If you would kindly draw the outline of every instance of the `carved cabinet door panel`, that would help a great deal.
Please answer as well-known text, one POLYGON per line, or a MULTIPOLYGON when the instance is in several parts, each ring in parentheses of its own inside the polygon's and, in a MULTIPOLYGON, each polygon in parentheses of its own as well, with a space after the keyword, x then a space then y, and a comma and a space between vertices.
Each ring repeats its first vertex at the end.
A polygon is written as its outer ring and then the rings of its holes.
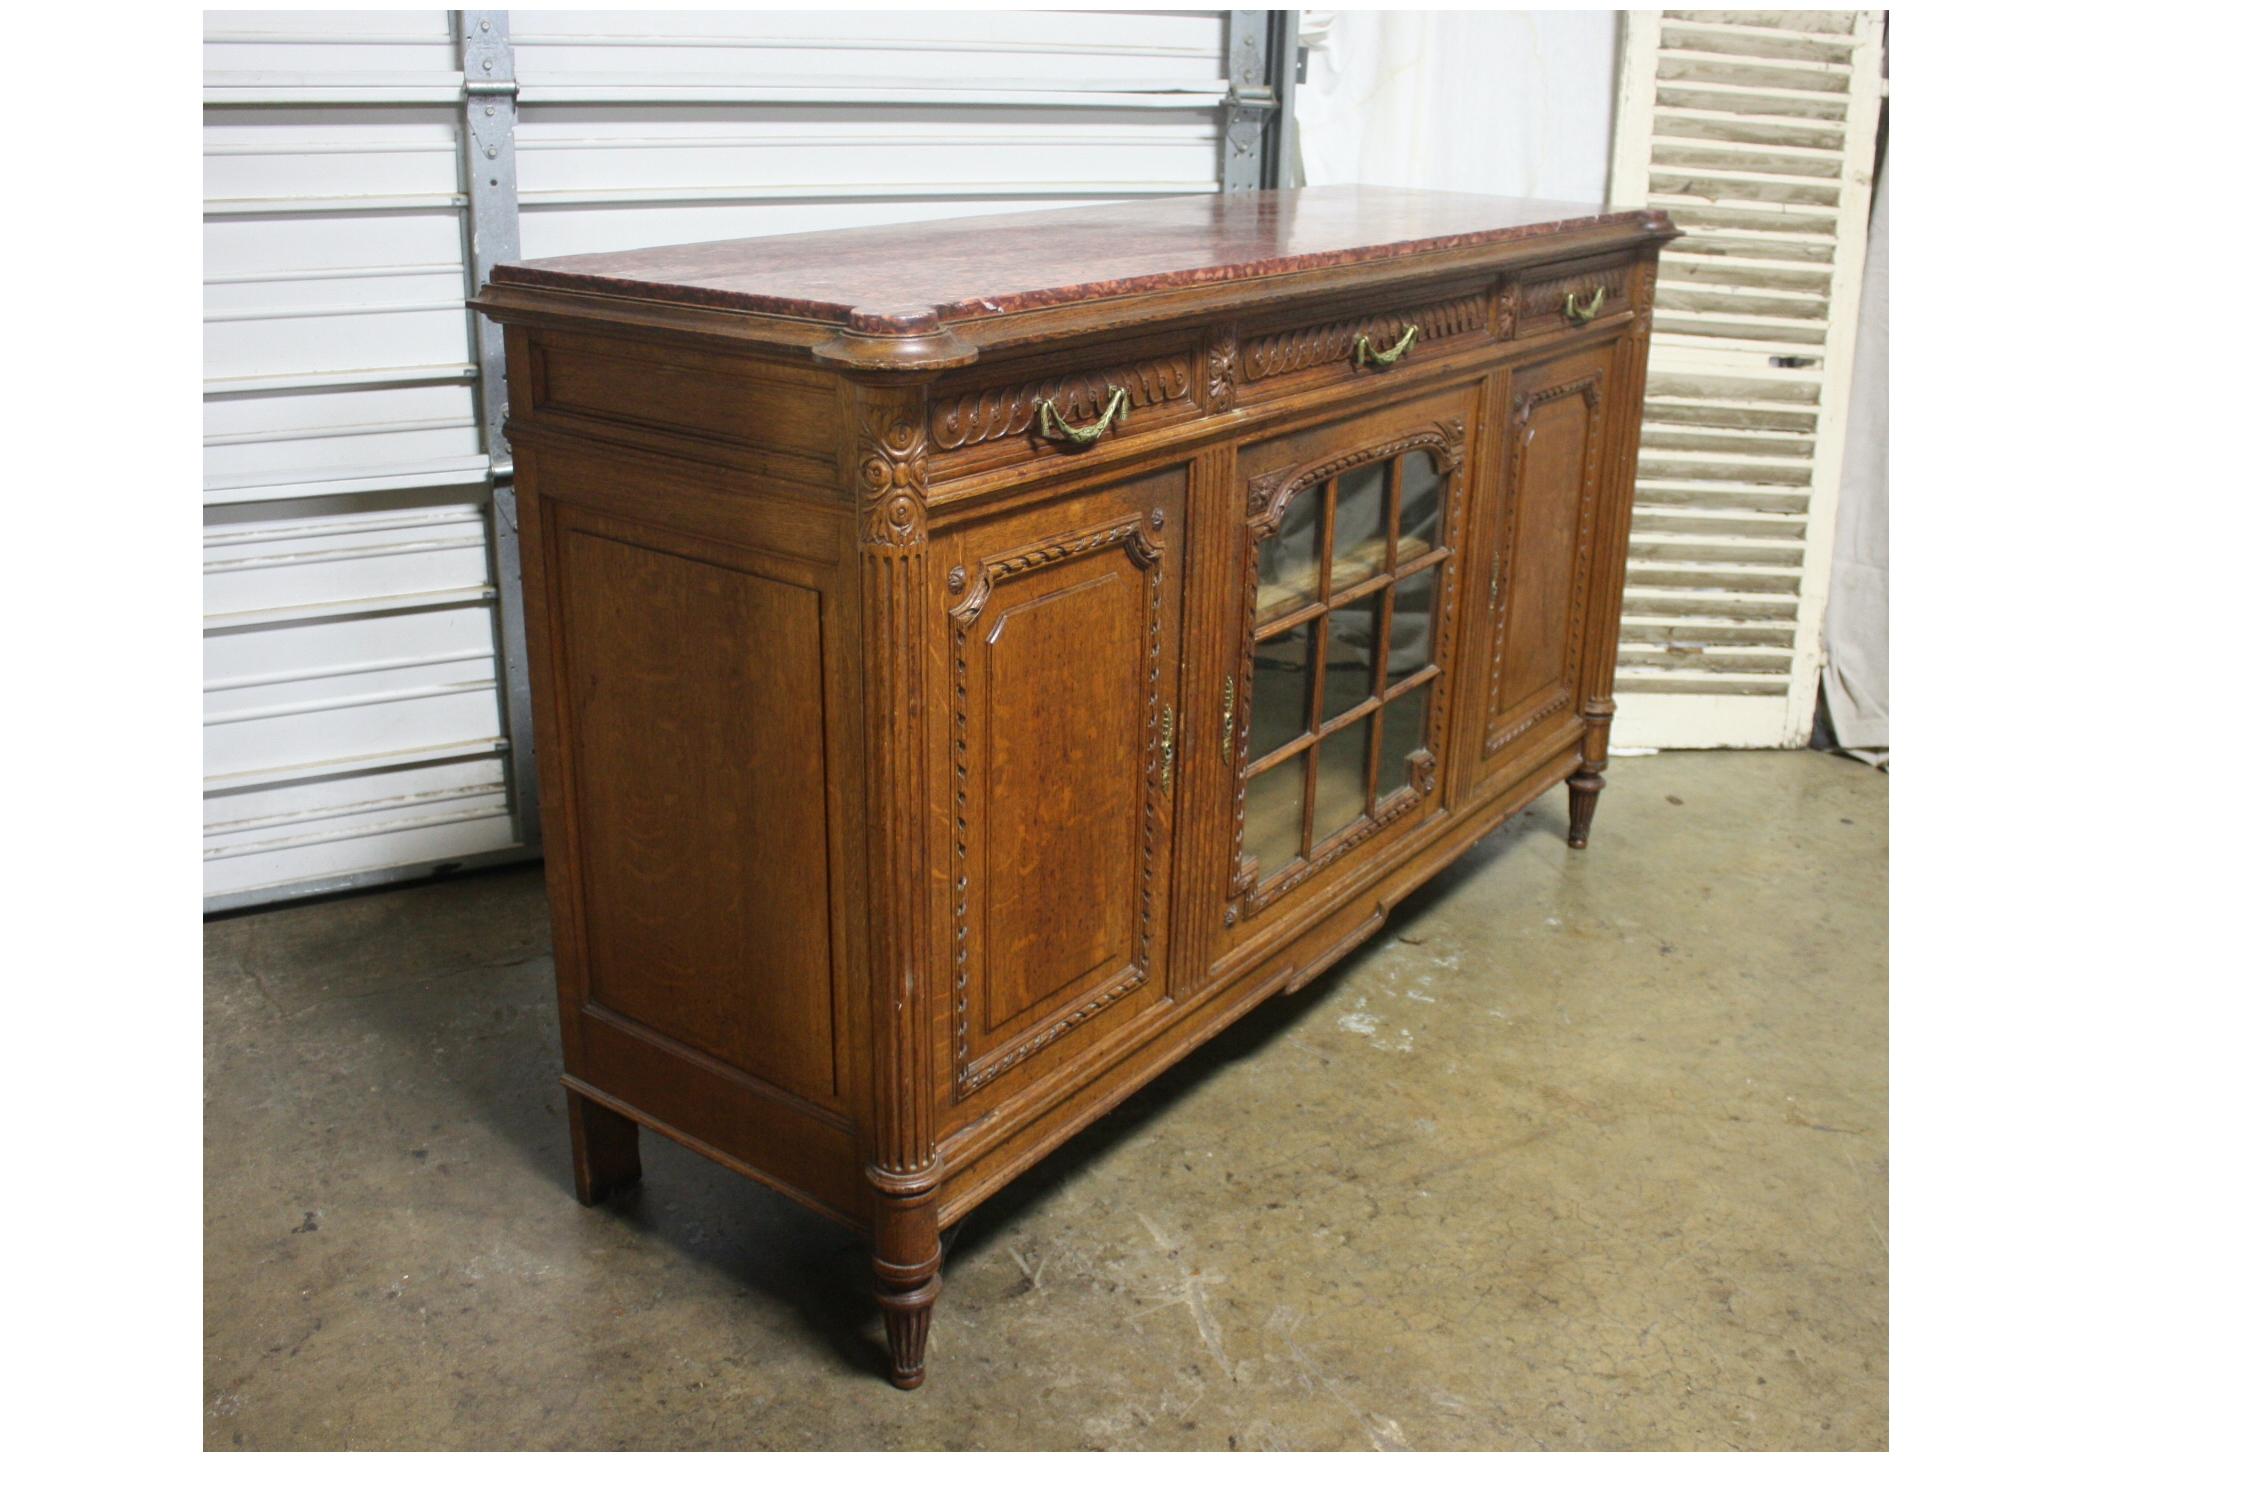
POLYGON ((1480 564, 1472 576, 1483 616, 1479 672, 1466 674, 1468 689, 1479 696, 1478 745, 1472 748, 1475 783, 1507 781, 1523 771, 1528 758, 1546 755, 1576 717, 1604 490, 1610 414, 1617 380, 1617 344, 1566 353, 1512 372, 1507 389, 1501 451, 1502 492, 1496 512, 1483 519, 1480 564))
POLYGON ((1476 388, 1465 387, 1247 445, 1238 452, 1231 504, 1242 509, 1233 608, 1225 617, 1240 638, 1236 670, 1221 685, 1227 835, 1210 902, 1219 919, 1209 956, 1216 964, 1338 888, 1393 841, 1440 811, 1458 574, 1465 523, 1466 460, 1476 388))
POLYGON ((966 1122, 1089 1050, 1164 995, 1180 710, 1177 695, 1186 467, 1176 467, 1029 507, 937 536, 945 676, 935 706, 946 740, 944 776, 936 782, 948 908, 951 1119, 966 1122))

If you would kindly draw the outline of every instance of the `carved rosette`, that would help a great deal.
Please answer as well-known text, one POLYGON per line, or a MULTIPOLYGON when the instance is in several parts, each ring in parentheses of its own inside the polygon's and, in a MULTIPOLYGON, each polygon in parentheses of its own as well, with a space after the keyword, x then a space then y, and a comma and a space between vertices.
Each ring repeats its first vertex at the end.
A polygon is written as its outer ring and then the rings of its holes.
POLYGON ((1515 336, 1521 311, 1521 284, 1515 279, 1508 279, 1501 285, 1496 298, 1495 331, 1498 338, 1509 340, 1515 336))
POLYGON ((1207 347, 1208 412, 1217 412, 1229 409, 1235 402, 1236 369, 1238 356, 1235 328, 1225 327, 1213 332, 1207 347))
POLYGON ((901 549, 919 546, 925 541, 929 446, 920 402, 880 401, 880 394, 866 394, 858 410, 856 470, 857 506, 863 520, 863 537, 872 546, 901 549))

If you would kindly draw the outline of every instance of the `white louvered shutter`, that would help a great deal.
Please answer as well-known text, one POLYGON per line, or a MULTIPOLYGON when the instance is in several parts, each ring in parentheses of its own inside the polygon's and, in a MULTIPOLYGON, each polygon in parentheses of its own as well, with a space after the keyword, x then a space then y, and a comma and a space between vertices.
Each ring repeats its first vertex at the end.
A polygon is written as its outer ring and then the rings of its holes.
MULTIPOLYGON (((489 474, 477 409, 461 123, 465 89, 449 11, 207 11, 205 21, 205 860, 207 908, 223 908, 518 855, 514 747, 507 722, 489 474)), ((1221 175, 1227 12, 867 12, 809 9, 793 12, 511 11, 519 108, 520 253, 528 257, 1217 189, 1221 175)))
POLYGON ((1806 744, 1814 710, 1881 93, 1881 12, 1672 11, 1625 14, 1611 196, 1617 206, 1666 208, 1686 234, 1661 256, 1618 673, 1617 744, 1672 747, 1781 746, 1806 744))

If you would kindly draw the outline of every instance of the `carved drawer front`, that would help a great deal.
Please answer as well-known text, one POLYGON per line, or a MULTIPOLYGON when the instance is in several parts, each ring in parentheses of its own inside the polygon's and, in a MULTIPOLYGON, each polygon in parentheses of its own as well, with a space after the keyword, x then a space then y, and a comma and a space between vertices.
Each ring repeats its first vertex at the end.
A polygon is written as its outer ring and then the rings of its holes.
MULTIPOLYGON (((1235 400, 1242 404, 1301 388, 1359 380, 1381 379, 1396 371, 1409 372, 1439 353, 1492 339, 1493 281, 1485 279, 1436 289, 1394 292, 1382 301, 1299 309, 1236 331, 1228 375, 1235 400)), ((1218 339, 1214 359, 1219 366, 1229 341, 1218 339)))
POLYGON ((1230 833, 1226 871, 1217 875, 1224 954, 1352 879, 1361 861, 1439 812, 1455 637, 1454 622, 1474 391, 1463 388, 1249 446, 1239 453, 1236 495, 1245 512, 1237 619, 1240 647, 1236 671, 1226 683, 1220 723, 1229 764, 1230 833))
POLYGON ((940 388, 930 401, 931 467, 935 479, 954 478, 1046 456, 1100 452, 1125 437, 1143 435, 1199 417, 1206 409, 1201 350, 1195 336, 1183 335, 1172 341, 1085 349, 1062 356, 1054 351, 1032 360, 980 366, 940 388))
POLYGON ((990 1091, 1009 1093, 1070 1062, 1138 1011, 1163 999, 1180 710, 1177 687, 1182 518, 1189 471, 1175 467, 959 530, 937 541, 946 657, 942 851, 946 852, 952 1097, 986 1112, 990 1091))
POLYGON ((1632 314, 1641 291, 1635 257, 1611 256, 1535 268, 1520 275, 1512 333, 1521 338, 1603 323, 1632 314))
POLYGON ((1527 761, 1555 751, 1552 740, 1577 725, 1606 467, 1620 344, 1616 343, 1531 364, 1514 372, 1508 392, 1500 507, 1484 524, 1477 586, 1484 604, 1484 658, 1474 676, 1484 708, 1477 756, 1480 776, 1515 776, 1527 761))

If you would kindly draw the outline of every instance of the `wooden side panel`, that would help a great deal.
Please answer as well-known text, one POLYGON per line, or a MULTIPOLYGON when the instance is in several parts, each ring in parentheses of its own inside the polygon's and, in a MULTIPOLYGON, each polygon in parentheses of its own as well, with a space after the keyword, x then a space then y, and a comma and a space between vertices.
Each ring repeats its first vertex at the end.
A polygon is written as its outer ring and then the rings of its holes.
POLYGON ((1178 467, 964 530, 938 545, 955 566, 948 573, 950 761, 944 801, 954 941, 954 1094, 962 1100, 996 1086, 1009 1091, 1055 1068, 1122 1019, 1164 995, 1176 721, 1175 691, 1180 569, 1175 557, 1189 472, 1178 467))
POLYGON ((820 595, 806 586, 608 535, 567 509, 556 553, 569 704, 573 705, 575 808, 591 1001, 809 1102, 838 1100, 840 1042, 828 905, 820 595))
POLYGON ((1518 758, 1534 754, 1563 723, 1576 717, 1606 465, 1617 347, 1611 343, 1542 361, 1514 372, 1509 387, 1502 504, 1487 530, 1488 644, 1482 698, 1486 708, 1479 761, 1482 778, 1504 773, 1518 758))

